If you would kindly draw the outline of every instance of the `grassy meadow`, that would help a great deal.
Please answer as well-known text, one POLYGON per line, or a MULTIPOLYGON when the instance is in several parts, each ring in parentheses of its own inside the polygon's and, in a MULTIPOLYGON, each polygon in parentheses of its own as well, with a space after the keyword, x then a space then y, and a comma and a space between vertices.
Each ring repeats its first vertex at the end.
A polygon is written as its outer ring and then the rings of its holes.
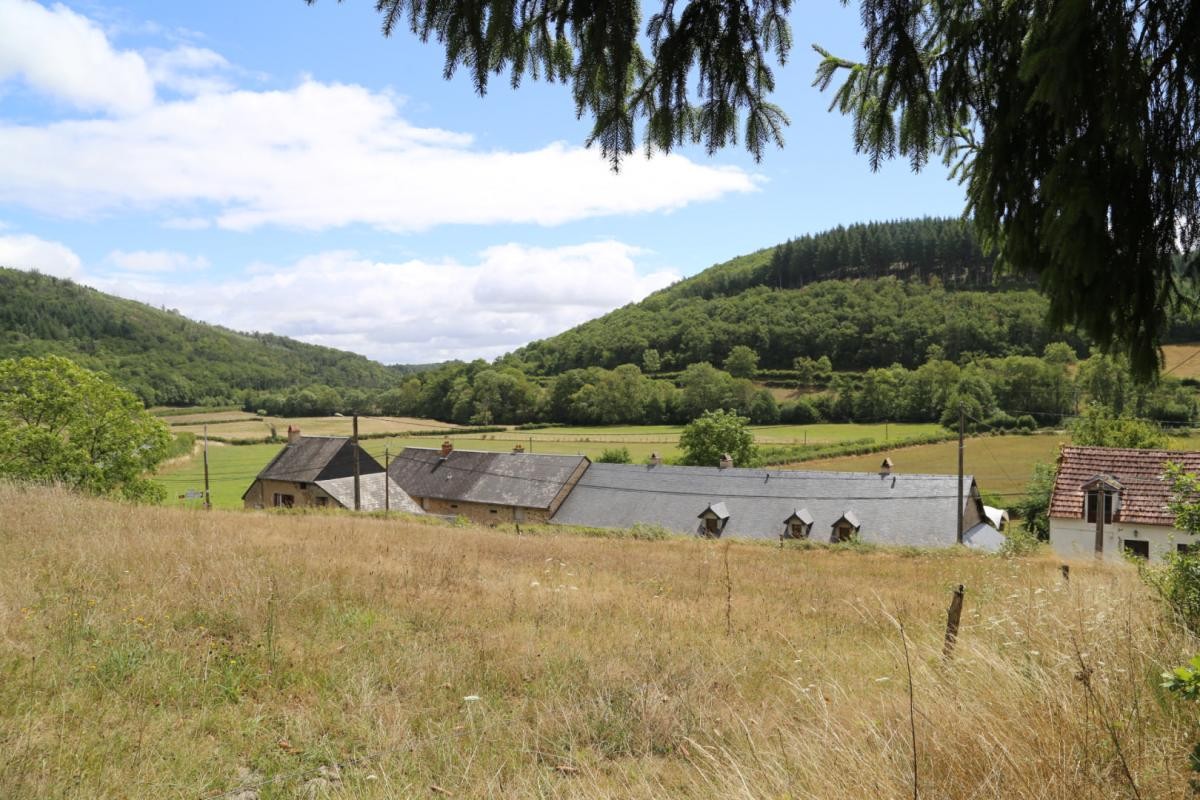
POLYGON ((1177 378, 1200 378, 1200 355, 1197 354, 1200 349, 1200 343, 1188 343, 1166 345, 1162 348, 1164 357, 1163 372, 1177 378))
POLYGON ((1185 797, 1187 756, 1198 734, 1194 708, 1161 693, 1158 674, 1195 653, 1200 643, 1168 622, 1131 567, 1076 564, 1067 584, 1050 558, 1007 559, 969 554, 790 548, 699 540, 635 541, 451 527, 331 513, 306 515, 136 508, 60 492, 0 488, 0 798, 356 798, 434 797, 689 798, 901 798, 915 794, 929 798, 1185 797), (942 631, 951 588, 967 585, 963 622, 953 660, 942 659, 942 631))
MULTIPOLYGON (((290 424, 299 426, 306 435, 320 435, 351 436, 353 419, 343 416, 285 418, 281 417, 261 417, 245 412, 232 412, 214 412, 162 417, 174 432, 191 432, 200 437, 207 423, 209 436, 232 441, 248 441, 261 440, 273 434, 283 438, 290 424)), ((360 417, 359 435, 404 434, 423 431, 453 429, 461 426, 434 420, 405 418, 360 417)))

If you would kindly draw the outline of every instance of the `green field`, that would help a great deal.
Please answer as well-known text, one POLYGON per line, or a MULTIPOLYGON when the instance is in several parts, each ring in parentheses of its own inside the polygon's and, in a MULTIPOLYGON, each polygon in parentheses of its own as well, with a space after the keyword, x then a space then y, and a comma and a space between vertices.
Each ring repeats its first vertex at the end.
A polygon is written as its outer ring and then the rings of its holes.
MULTIPOLYGON (((200 437, 207 423, 210 437, 234 441, 246 441, 261 440, 272 435, 283 437, 290 425, 298 426, 306 435, 331 435, 350 436, 352 431, 352 419, 344 416, 308 417, 262 417, 244 412, 225 411, 163 417, 173 432, 191 432, 200 437)), ((435 430, 439 431, 461 427, 450 423, 427 419, 368 417, 360 417, 359 429, 360 435, 397 434, 435 430)))
MULTIPOLYGON (((626 447, 635 463, 645 461, 653 451, 669 458, 678 454, 678 440, 682 426, 623 426, 619 427, 559 427, 525 431, 513 430, 488 434, 474 434, 450 437, 459 449, 509 451, 518 443, 533 453, 583 454, 594 460, 607 448, 626 447)), ((753 429, 759 445, 823 445, 867 439, 883 442, 900 442, 939 431, 940 427, 932 424, 819 424, 799 426, 758 426, 753 429)), ((214 507, 240 508, 242 494, 262 468, 279 450, 279 444, 239 445, 214 445, 209 448, 210 481, 214 507)), ((199 504, 198 500, 184 501, 178 498, 187 491, 203 489, 203 460, 197 455, 165 466, 157 478, 166 487, 171 503, 199 504)), ((406 446, 438 447, 445 437, 413 435, 364 440, 363 447, 382 462, 385 448, 395 455, 406 446)), ((341 424, 348 431, 349 420, 342 418, 299 420, 305 433, 342 433, 341 424)), ((210 426, 210 433, 230 426, 210 426)), ((369 430, 360 422, 360 432, 369 430)))
MULTIPOLYGON (((1069 435, 1063 432, 1023 436, 971 437, 965 441, 964 466, 966 472, 975 476, 981 491, 1009 505, 1022 495, 1031 476, 1034 464, 1039 462, 1054 463, 1063 444, 1069 444, 1069 435)), ((911 473, 953 474, 957 472, 957 441, 897 448, 886 453, 894 462, 893 471, 899 474, 911 473)), ((884 453, 815 460, 794 465, 788 468, 808 470, 873 471, 879 468, 884 453)), ((1200 448, 1200 437, 1194 435, 1172 438, 1169 447, 1181 450, 1200 448)))

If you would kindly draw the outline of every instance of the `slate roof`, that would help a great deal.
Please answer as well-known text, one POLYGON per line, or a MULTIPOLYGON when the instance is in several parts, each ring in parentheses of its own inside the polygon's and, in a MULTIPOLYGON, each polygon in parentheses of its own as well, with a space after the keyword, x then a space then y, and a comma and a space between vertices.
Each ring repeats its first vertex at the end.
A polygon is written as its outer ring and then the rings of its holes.
MULTIPOLYGON (((417 514, 424 513, 418 504, 392 479, 387 490, 389 496, 385 497, 385 473, 377 472, 360 476, 360 511, 385 511, 385 504, 389 510, 417 514)), ((354 480, 353 475, 346 477, 315 481, 316 485, 330 495, 343 507, 349 509, 354 509, 354 480)))
POLYGON ((1049 513, 1049 517, 1082 519, 1084 515, 1084 494, 1082 487, 1098 476, 1114 479, 1122 486, 1116 519, 1123 522, 1169 526, 1174 526, 1174 515, 1169 511, 1170 486, 1162 477, 1167 462, 1180 463, 1188 472, 1200 472, 1200 452, 1064 446, 1061 451, 1049 513))
MULTIPOLYGON (((895 545, 944 546, 956 543, 957 476, 861 473, 607 464, 592 464, 552 519, 556 523, 605 528, 627 528, 638 522, 659 525, 684 534, 698 533, 697 515, 710 504, 725 503, 730 517, 722 532, 725 537, 777 539, 784 530, 784 521, 798 509, 806 509, 814 521, 810 536, 815 540, 830 541, 833 524, 850 510, 861 524, 860 537, 864 541, 895 545)), ((973 477, 965 475, 966 503, 977 503, 978 515, 982 519, 982 506, 973 477)), ((992 548, 999 543, 988 541, 982 545, 992 548)))
MULTIPOLYGON (((257 476, 260 480, 264 479, 294 482, 315 482, 328 479, 352 476, 354 471, 354 445, 349 437, 301 436, 285 445, 257 476)), ((383 467, 372 457, 360 448, 359 461, 360 475, 383 472, 383 467)))
POLYGON ((389 474, 411 497, 426 498, 548 510, 575 471, 589 461, 583 456, 485 452, 454 449, 444 460, 439 449, 406 448, 390 463, 389 474))

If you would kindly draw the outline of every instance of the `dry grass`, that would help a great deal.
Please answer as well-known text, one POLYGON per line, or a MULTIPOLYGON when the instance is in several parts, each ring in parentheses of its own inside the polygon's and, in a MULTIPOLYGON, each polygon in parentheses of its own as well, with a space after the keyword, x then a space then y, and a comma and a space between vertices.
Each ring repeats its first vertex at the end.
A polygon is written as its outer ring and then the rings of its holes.
POLYGON ((691 540, 648 542, 515 533, 364 518, 136 509, 56 492, 0 488, 0 798, 206 797, 261 779, 260 798, 292 797, 326 784, 332 797, 596 797, 893 798, 913 796, 907 677, 897 623, 903 621, 911 657, 921 798, 1095 798, 1132 796, 1119 762, 1126 760, 1142 798, 1184 797, 1186 754, 1196 733, 1193 711, 1158 692, 1158 674, 1199 646, 1166 622, 1130 568, 1076 565, 1066 586, 1051 559, 1009 560, 969 555, 803 550, 691 540), (941 633, 952 586, 967 585, 966 610, 954 661, 941 660, 941 633), (343 763, 338 782, 309 784, 319 766, 343 763), (1082 657, 1095 698, 1078 678, 1082 657))
POLYGON ((1200 343, 1164 345, 1162 348, 1164 357, 1163 372, 1177 378, 1195 378, 1200 377, 1200 355, 1197 355, 1197 351, 1200 347, 1200 343))
MULTIPOLYGON (((163 418, 171 424, 173 432, 192 432, 198 436, 202 434, 205 422, 209 423, 208 431, 211 436, 232 440, 260 440, 271 435, 273 430, 277 436, 285 436, 289 425, 299 426, 305 435, 350 436, 352 432, 352 418, 343 416, 309 417, 260 417, 242 412, 213 412, 209 413, 163 418)), ((361 435, 404 434, 424 431, 454 429, 462 426, 433 420, 404 417, 393 418, 361 417, 359 429, 361 435)))

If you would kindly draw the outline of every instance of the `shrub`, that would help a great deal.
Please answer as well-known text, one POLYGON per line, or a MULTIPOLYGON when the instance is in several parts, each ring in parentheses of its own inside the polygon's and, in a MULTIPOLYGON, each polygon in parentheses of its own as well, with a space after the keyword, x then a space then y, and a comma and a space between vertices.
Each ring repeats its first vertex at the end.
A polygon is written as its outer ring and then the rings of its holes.
POLYGON ((1026 431, 1034 431, 1037 427, 1037 423, 1033 416, 1027 414, 1019 416, 1016 420, 1016 426, 1019 430, 1026 431))
POLYGON ((1154 589, 1179 623, 1194 633, 1200 633, 1200 555, 1192 553, 1169 553, 1162 566, 1141 565, 1141 573, 1146 583, 1154 589))
POLYGON ((792 424, 814 424, 822 421, 821 415, 815 405, 809 400, 803 398, 793 401, 786 402, 780 406, 780 422, 792 424))
POLYGON ((608 448, 604 449, 596 460, 596 463, 605 463, 626 464, 631 463, 631 454, 627 447, 620 447, 616 448, 608 448))
POLYGON ((671 536, 672 532, 660 525, 639 522, 634 524, 630 529, 630 537, 636 540, 651 541, 665 540, 671 536))
POLYGON ((1005 534, 1005 540, 998 553, 1001 557, 1016 557, 1029 555, 1035 552, 1040 546, 1039 538, 1024 525, 1014 525, 1010 523, 1009 527, 1005 534))

